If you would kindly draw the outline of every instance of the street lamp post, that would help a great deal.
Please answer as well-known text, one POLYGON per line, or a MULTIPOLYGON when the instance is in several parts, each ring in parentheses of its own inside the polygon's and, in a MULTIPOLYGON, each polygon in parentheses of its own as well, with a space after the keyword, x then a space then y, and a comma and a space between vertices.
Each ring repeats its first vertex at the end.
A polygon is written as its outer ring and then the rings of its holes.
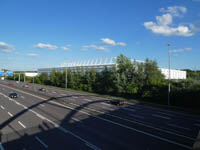
POLYGON ((67 90, 67 67, 65 70, 65 83, 66 85, 65 86, 67 90))
POLYGON ((170 72, 171 74, 170 65, 170 44, 168 44, 168 68, 169 66, 168 75, 168 106, 170 106, 170 83, 171 76, 170 72))

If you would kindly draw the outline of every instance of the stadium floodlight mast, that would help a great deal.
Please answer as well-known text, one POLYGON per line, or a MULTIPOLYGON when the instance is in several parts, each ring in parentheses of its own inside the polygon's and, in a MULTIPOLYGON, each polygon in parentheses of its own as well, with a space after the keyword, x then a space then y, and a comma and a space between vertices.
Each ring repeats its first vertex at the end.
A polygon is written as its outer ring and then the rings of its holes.
POLYGON ((170 45, 168 42, 168 68, 169 66, 168 75, 168 106, 170 106, 170 81, 171 77, 170 64, 170 45))

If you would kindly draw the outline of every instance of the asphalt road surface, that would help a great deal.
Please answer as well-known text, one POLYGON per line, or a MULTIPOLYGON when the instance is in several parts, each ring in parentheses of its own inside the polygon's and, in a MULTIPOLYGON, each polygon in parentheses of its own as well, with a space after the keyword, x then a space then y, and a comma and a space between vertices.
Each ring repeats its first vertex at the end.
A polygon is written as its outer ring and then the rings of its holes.
POLYGON ((139 104, 126 104, 120 107, 109 104, 107 99, 63 90, 56 88, 45 88, 46 92, 40 92, 41 85, 32 85, 27 88, 23 87, 24 83, 18 83, 12 82, 15 86, 9 86, 10 81, 0 81, 0 150, 36 150, 44 149, 61 150, 71 149, 74 150, 84 150, 88 149, 99 150, 167 150, 187 150, 192 149, 193 144, 200 128, 200 117, 182 112, 139 104), (15 99, 9 98, 9 93, 14 92, 18 93, 18 98, 15 99))

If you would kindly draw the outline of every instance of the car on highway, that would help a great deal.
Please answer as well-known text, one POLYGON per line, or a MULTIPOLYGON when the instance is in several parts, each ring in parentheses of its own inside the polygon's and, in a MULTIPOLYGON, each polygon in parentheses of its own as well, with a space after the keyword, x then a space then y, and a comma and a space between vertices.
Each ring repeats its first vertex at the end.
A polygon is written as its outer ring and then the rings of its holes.
POLYGON ((26 88, 30 87, 26 84, 22 87, 26 88))
POLYGON ((27 83, 28 86, 31 86, 31 83, 27 83))
POLYGON ((110 103, 111 104, 119 106, 123 106, 124 104, 124 100, 111 100, 110 103))
POLYGON ((11 86, 15 85, 12 83, 7 84, 10 86, 11 86))
POLYGON ((44 88, 40 88, 39 91, 44 92, 47 90, 44 88))
POLYGON ((14 93, 10 93, 9 96, 11 98, 17 98, 18 97, 17 93, 13 92, 14 93))

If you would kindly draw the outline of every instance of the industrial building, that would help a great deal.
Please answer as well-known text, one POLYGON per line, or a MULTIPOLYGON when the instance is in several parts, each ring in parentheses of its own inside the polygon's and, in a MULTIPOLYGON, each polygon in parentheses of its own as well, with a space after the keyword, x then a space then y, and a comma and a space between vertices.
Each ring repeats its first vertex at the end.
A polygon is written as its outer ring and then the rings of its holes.
MULTIPOLYGON (((49 74, 54 69, 58 72, 62 72, 67 69, 72 69, 70 70, 75 71, 77 68, 78 67, 81 69, 88 70, 92 68, 96 68, 97 71, 100 72, 106 67, 109 69, 114 67, 113 66, 117 64, 117 57, 112 57, 110 58, 102 58, 89 60, 81 61, 66 62, 62 64, 61 65, 60 67, 46 68, 42 68, 38 69, 38 74, 44 73, 45 72, 49 74)), ((170 78, 173 79, 186 79, 186 71, 185 71, 170 69, 170 78)), ((165 77, 165 79, 168 79, 169 75, 169 69, 162 68, 158 68, 162 71, 161 72, 165 77)), ((144 61, 134 59, 130 59, 133 64, 133 62, 140 63, 144 63, 144 61)))

